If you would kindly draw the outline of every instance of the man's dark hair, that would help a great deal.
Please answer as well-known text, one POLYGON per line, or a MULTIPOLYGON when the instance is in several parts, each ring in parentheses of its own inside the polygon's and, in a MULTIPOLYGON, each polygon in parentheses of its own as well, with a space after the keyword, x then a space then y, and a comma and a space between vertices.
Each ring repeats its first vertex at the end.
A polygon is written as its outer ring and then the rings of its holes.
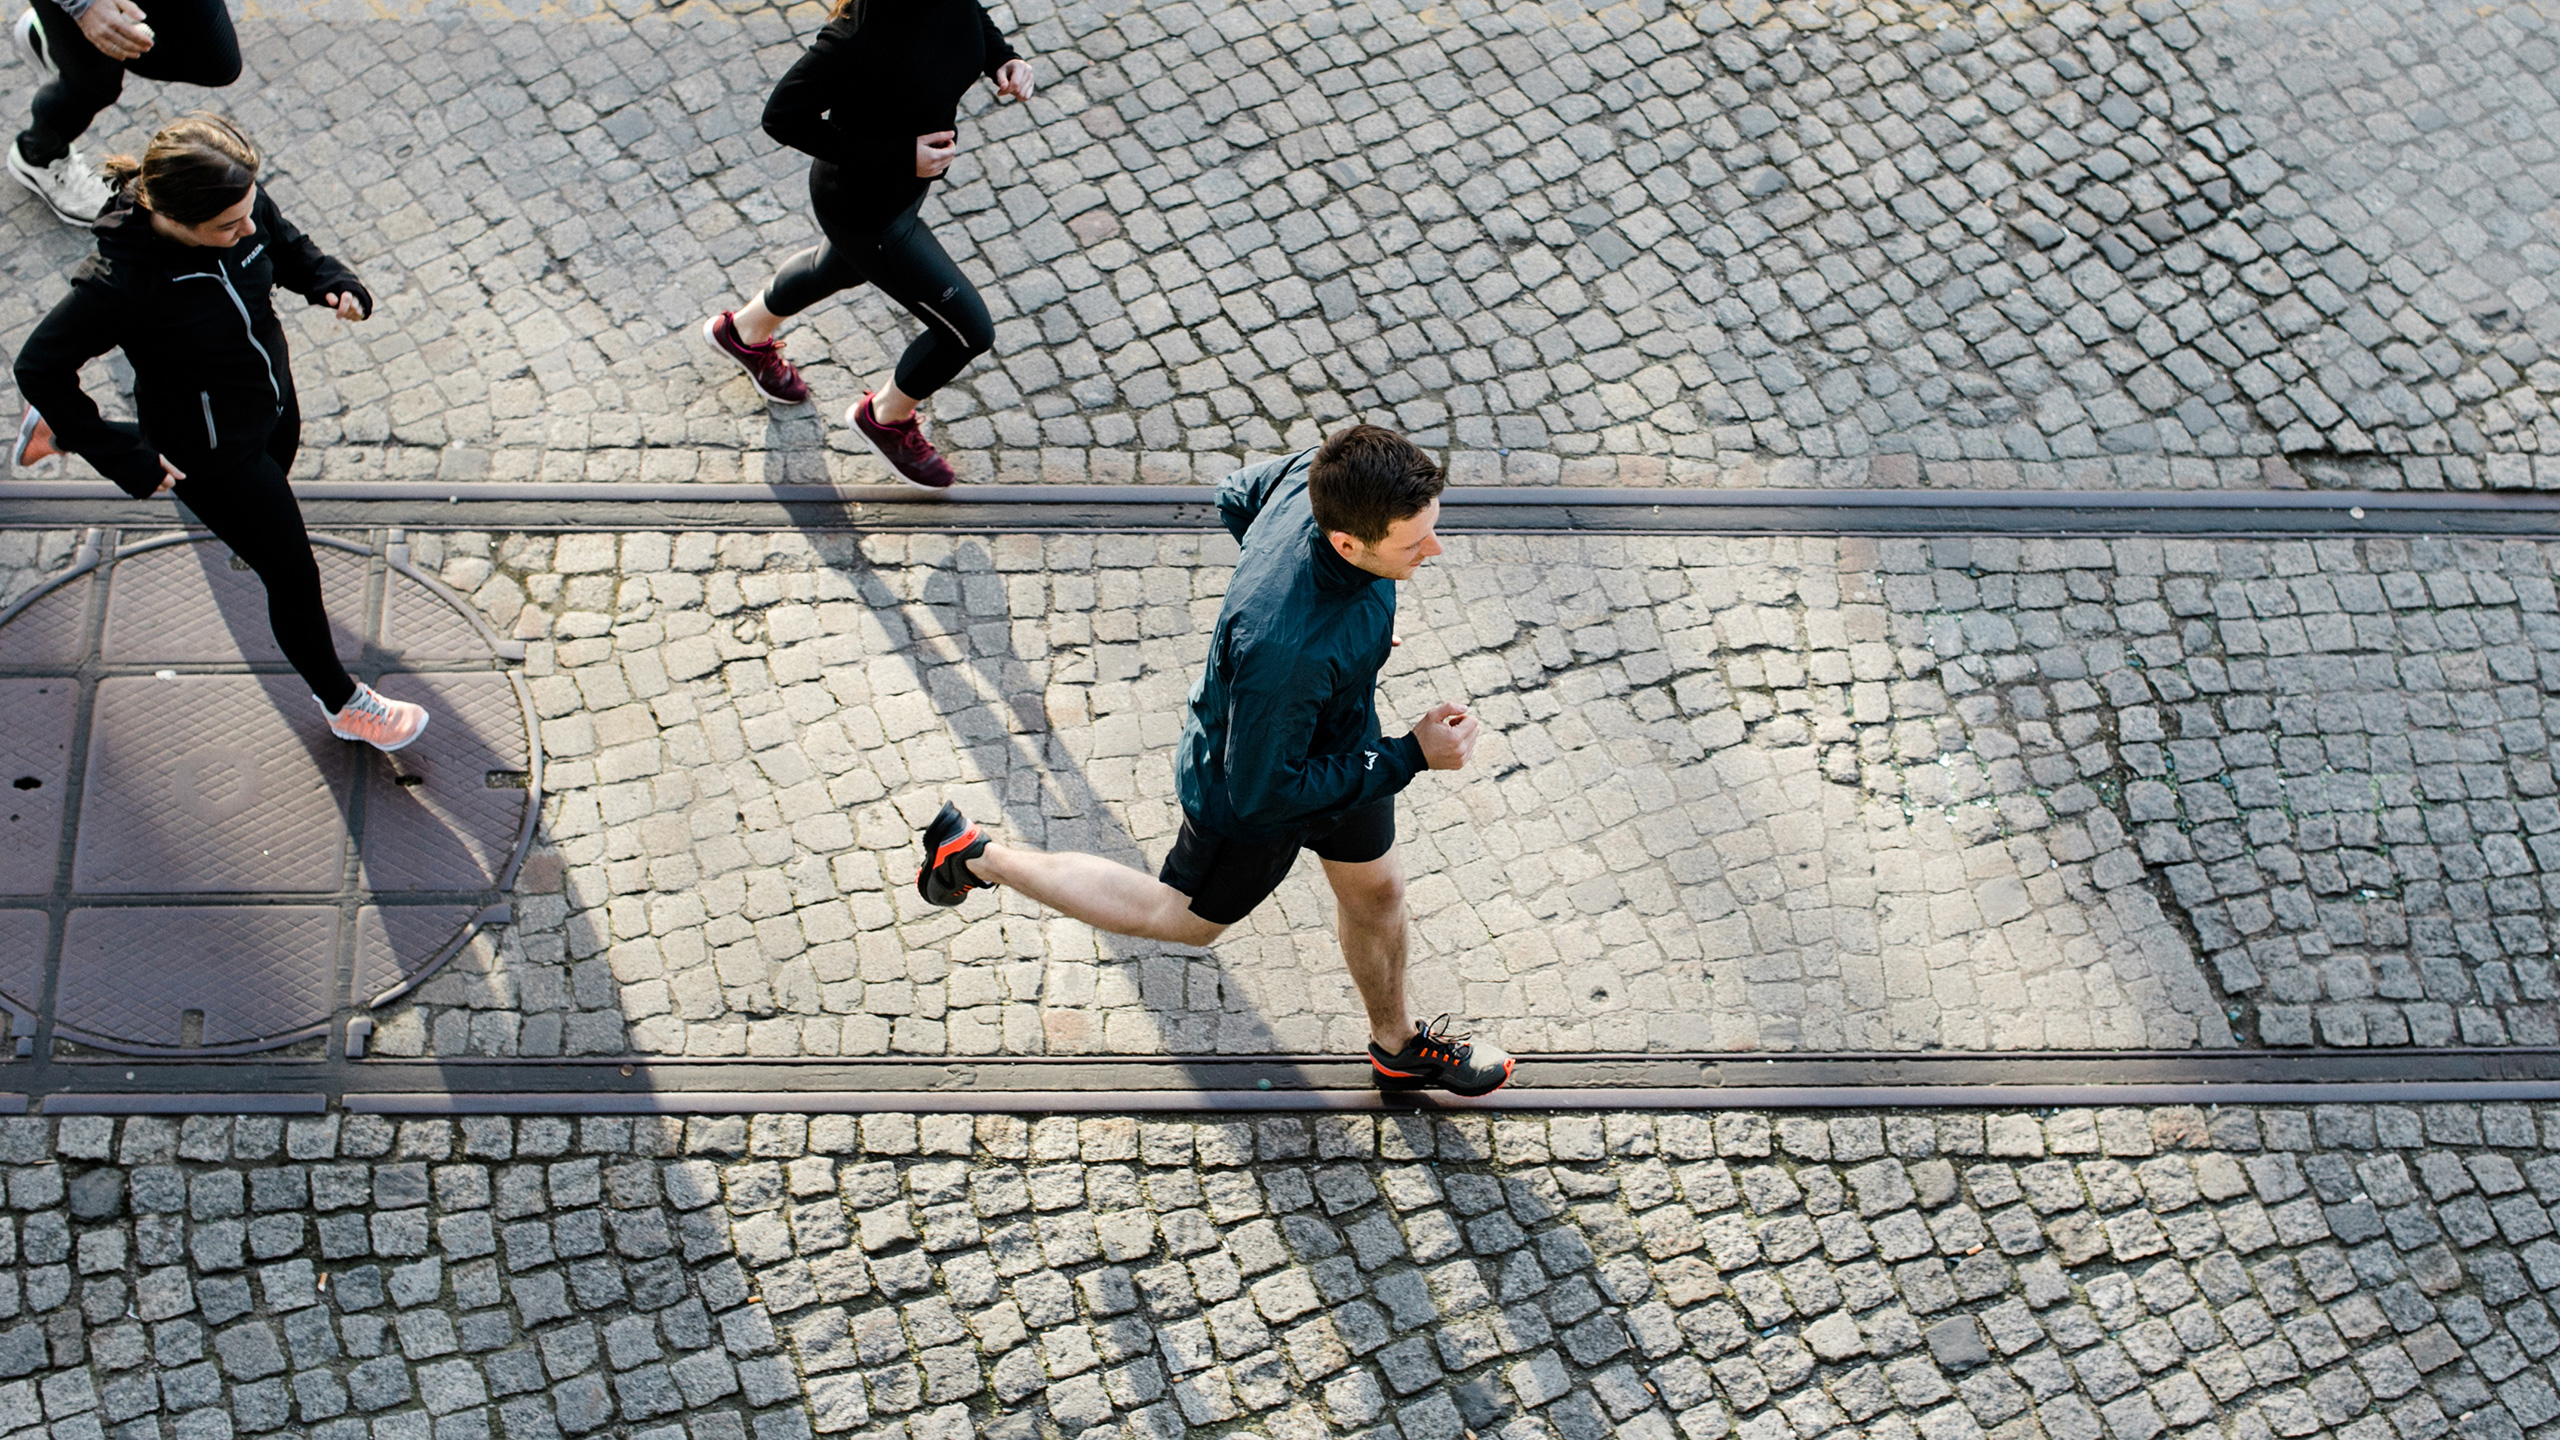
POLYGON ((1445 488, 1445 477, 1430 457, 1401 434, 1382 427, 1361 423, 1329 436, 1313 460, 1308 481, 1313 516, 1322 531, 1347 533, 1364 544, 1373 545, 1384 539, 1392 525, 1421 511, 1445 488))

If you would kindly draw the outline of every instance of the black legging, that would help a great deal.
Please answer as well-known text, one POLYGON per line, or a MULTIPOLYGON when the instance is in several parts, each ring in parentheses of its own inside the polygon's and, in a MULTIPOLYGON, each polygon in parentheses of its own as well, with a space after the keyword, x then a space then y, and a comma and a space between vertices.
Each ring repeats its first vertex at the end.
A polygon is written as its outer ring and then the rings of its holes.
POLYGON ((970 361, 993 346, 993 322, 980 295, 919 218, 920 197, 880 229, 866 231, 833 205, 824 182, 813 179, 812 190, 824 242, 791 258, 765 290, 764 305, 776 316, 790 317, 843 290, 869 282, 924 323, 924 331, 904 350, 893 375, 898 390, 919 401, 949 382, 970 361))
POLYGON ((267 594, 270 627, 280 649, 323 706, 334 714, 354 693, 355 683, 337 658, 321 589, 319 571, 298 504, 286 478, 299 444, 299 408, 289 396, 287 407, 270 434, 265 450, 240 469, 221 477, 192 473, 173 487, 177 499, 263 581, 267 594))
POLYGON ((127 70, 146 79, 216 88, 230 85, 242 72, 238 40, 224 0, 135 0, 155 35, 152 47, 130 63, 112 59, 97 49, 53 0, 32 0, 59 75, 35 91, 29 125, 16 139, 22 156, 39 168, 62 158, 99 113, 118 100, 127 70))

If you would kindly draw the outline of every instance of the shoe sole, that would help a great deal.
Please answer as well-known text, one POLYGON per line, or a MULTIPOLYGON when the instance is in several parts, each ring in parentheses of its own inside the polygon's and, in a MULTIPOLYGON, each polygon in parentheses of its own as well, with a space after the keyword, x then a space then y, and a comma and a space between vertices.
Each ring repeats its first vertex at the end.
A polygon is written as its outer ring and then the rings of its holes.
POLYGON ((807 394, 796 399, 779 395, 765 389, 754 370, 729 351, 718 339, 716 333, 717 315, 704 321, 700 331, 708 347, 723 359, 739 366, 749 379, 752 387, 765 399, 774 404, 794 405, 810 403, 807 394))
POLYGON ((49 81, 60 77, 58 67, 51 61, 39 20, 32 23, 35 11, 28 9, 11 26, 13 38, 22 57, 49 81))
POLYGON ((862 437, 865 441, 901 481, 915 488, 933 493, 943 493, 953 488, 953 484, 937 485, 915 479, 907 474, 882 441, 870 433, 856 418, 861 402, 857 402, 846 414, 847 425, 862 437))
POLYGON ((10 462, 13 468, 30 469, 58 456, 61 452, 31 460, 26 456, 42 418, 35 411, 29 410, 23 418, 10 453, 10 462))
POLYGON ((9 174, 31 193, 35 195, 61 223, 86 230, 94 228, 94 217, 83 218, 61 208, 53 199, 41 183, 26 172, 13 144, 7 148, 6 167, 9 174))

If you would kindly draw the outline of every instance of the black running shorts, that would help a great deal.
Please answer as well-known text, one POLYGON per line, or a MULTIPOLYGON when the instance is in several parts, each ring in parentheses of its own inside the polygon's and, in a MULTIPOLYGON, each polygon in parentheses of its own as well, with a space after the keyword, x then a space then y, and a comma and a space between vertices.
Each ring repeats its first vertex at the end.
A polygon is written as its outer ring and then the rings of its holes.
POLYGON ((1247 842, 1203 831, 1186 818, 1159 875, 1163 882, 1191 898, 1190 912, 1213 924, 1230 925, 1242 919, 1267 898, 1289 874, 1301 849, 1311 850, 1324 860, 1353 864, 1372 862, 1391 851, 1396 837, 1393 797, 1348 812, 1332 822, 1287 842, 1247 842))

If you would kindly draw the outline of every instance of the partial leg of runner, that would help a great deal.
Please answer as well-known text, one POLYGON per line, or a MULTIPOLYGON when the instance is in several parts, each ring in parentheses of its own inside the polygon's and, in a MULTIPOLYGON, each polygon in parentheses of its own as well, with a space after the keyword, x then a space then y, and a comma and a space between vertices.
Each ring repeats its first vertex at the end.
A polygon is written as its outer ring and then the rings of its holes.
POLYGON ((315 559, 301 514, 285 475, 297 445, 298 415, 289 410, 267 452, 234 474, 210 481, 186 480, 175 485, 177 497, 260 578, 267 591, 270 625, 278 645, 330 719, 330 729, 338 738, 371 744, 387 753, 408 745, 426 729, 430 714, 421 706, 388 698, 351 678, 336 656, 315 559))
POLYGON ((118 100, 126 71, 148 79, 218 88, 232 84, 242 70, 237 38, 224 0, 137 0, 155 38, 150 48, 127 63, 103 54, 82 32, 78 22, 49 0, 34 0, 35 34, 21 34, 21 46, 49 74, 32 98, 29 126, 19 134, 5 161, 10 173, 45 201, 67 223, 85 225, 94 220, 111 195, 96 166, 75 144, 99 113, 118 100))
POLYGON ((1338 938, 1347 967, 1369 1018, 1372 1042, 1392 1049, 1405 1043, 1411 1033, 1412 1015, 1405 989, 1409 942, 1404 876, 1399 854, 1391 849, 1383 856, 1360 864, 1322 860, 1324 872, 1336 899, 1338 938))
POLYGON ((210 479, 192 476, 174 486, 177 497, 261 579, 267 590, 270 626, 280 648, 326 711, 337 712, 353 697, 357 686, 337 657, 321 592, 319 572, 302 517, 284 473, 272 456, 260 456, 236 473, 210 479))
POLYGON ((806 385, 782 359, 776 333, 787 319, 842 291, 867 282, 909 310, 924 327, 904 351, 889 384, 857 401, 847 420, 905 480, 931 488, 945 488, 957 477, 924 435, 916 407, 993 344, 993 322, 981 296, 910 206, 877 235, 860 235, 831 223, 823 204, 819 215, 828 240, 791 258, 759 297, 740 310, 712 317, 704 327, 711 346, 743 367, 767 398, 806 397, 806 385))
POLYGON ((1046 852, 990 844, 985 852, 968 862, 969 869, 983 881, 1015 889, 1045 906, 1108 933, 1183 945, 1206 946, 1221 936, 1227 927, 1204 920, 1189 911, 1190 898, 1154 876, 1095 855, 1071 852, 1046 852))

